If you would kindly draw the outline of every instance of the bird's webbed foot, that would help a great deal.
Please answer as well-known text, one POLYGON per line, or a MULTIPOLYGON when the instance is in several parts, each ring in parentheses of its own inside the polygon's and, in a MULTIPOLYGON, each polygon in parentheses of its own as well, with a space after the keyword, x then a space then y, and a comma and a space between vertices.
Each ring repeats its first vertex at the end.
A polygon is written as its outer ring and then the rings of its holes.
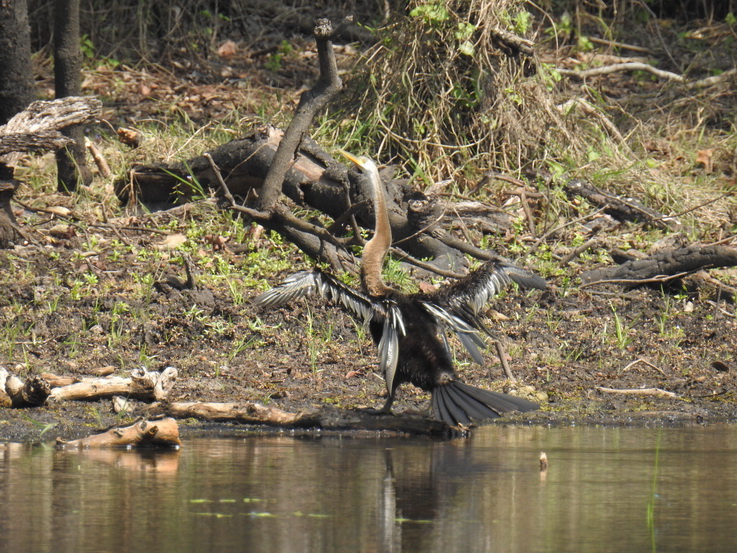
POLYGON ((392 415, 391 407, 393 403, 394 399, 394 394, 390 394, 382 407, 378 409, 371 407, 357 409, 366 414, 379 416, 380 415, 392 415))

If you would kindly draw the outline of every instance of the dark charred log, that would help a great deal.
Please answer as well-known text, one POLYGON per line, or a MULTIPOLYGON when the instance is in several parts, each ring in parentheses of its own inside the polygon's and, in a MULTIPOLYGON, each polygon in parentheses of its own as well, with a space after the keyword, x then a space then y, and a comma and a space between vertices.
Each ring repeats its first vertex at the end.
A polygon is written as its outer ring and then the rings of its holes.
POLYGON ((619 266, 602 268, 585 272, 581 275, 582 283, 590 285, 598 282, 619 283, 629 287, 677 279, 700 270, 719 267, 737 266, 737 248, 715 245, 711 246, 695 245, 661 251, 645 259, 636 259, 628 261, 619 266))
POLYGON ((594 206, 602 208, 604 212, 619 220, 643 223, 656 228, 680 228, 680 222, 673 217, 667 216, 646 206, 640 201, 634 198, 624 197, 612 194, 597 188, 593 184, 576 179, 572 179, 565 184, 564 189, 569 196, 581 196, 594 206))

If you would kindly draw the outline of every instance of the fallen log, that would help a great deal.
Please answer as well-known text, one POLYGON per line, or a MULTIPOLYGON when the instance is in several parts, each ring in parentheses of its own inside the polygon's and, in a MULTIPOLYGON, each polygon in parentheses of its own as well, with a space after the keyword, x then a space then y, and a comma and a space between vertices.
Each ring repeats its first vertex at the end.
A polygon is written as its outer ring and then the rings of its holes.
MULTIPOLYGON (((114 185, 117 196, 124 204, 139 203, 152 210, 169 208, 188 201, 203 192, 221 195, 221 187, 213 164, 217 168, 229 192, 234 198, 248 199, 260 194, 284 134, 281 130, 266 125, 254 130, 247 135, 180 163, 133 167, 125 177, 116 181, 114 185)), ((308 137, 304 136, 293 161, 285 175, 282 190, 285 196, 296 205, 310 207, 328 215, 336 222, 329 232, 349 227, 352 217, 362 228, 373 229, 373 215, 370 209, 372 195, 370 185, 361 173, 350 171, 308 137)), ((408 213, 410 190, 404 181, 385 178, 388 197, 390 222, 395 240, 408 253, 417 259, 438 258, 445 260, 444 266, 458 269, 467 265, 462 252, 425 232, 420 232, 408 213)), ((312 256, 327 248, 325 243, 310 247, 304 244, 306 239, 289 236, 289 222, 280 224, 279 210, 262 220, 257 219, 260 212, 250 209, 246 214, 259 223, 283 234, 312 256)), ((345 270, 344 266, 336 266, 331 259, 322 259, 338 270, 345 270)), ((454 205, 445 211, 454 213, 454 205)))
POLYGON ((596 388, 599 392, 606 393, 628 395, 640 395, 671 398, 678 398, 679 396, 673 392, 672 392, 658 388, 645 388, 623 389, 617 389, 605 387, 598 387, 596 388))
POLYGON ((596 207, 603 208, 603 211, 616 219, 643 223, 656 228, 677 228, 682 225, 676 218, 664 215, 646 206, 640 201, 634 198, 615 195, 602 190, 590 183, 577 179, 571 179, 564 185, 564 191, 570 196, 580 196, 596 207))
POLYGON ((718 267, 737 266, 737 248, 715 245, 710 246, 696 245, 661 251, 647 258, 631 260, 615 267, 599 268, 582 273, 581 280, 586 287, 596 284, 611 283, 633 286, 656 282, 663 282, 675 279, 703 269, 718 267))
POLYGON ((273 426, 308 427, 318 425, 318 420, 310 413, 292 413, 253 402, 237 403, 190 402, 173 402, 161 406, 164 413, 174 418, 196 418, 201 420, 217 422, 236 422, 246 424, 261 424, 273 426))
POLYGON ((33 102, 23 111, 15 115, 4 125, 0 126, 0 155, 18 152, 55 151, 69 145, 73 141, 62 134, 60 130, 73 125, 89 123, 96 120, 100 116, 102 105, 98 99, 91 97, 79 97, 71 96, 54 100, 33 102))
POLYGON ((0 248, 6 248, 24 236, 18 225, 10 205, 15 191, 20 182, 14 178, 14 170, 12 166, 15 162, 17 154, 27 152, 55 152, 69 145, 73 141, 59 131, 70 126, 94 121, 100 116, 102 104, 98 99, 90 97, 68 97, 50 101, 37 101, 32 103, 23 111, 15 115, 4 125, 0 126, 0 248))
POLYGON ((79 439, 66 442, 59 440, 56 445, 61 448, 96 448, 119 447, 177 447, 181 446, 177 421, 171 418, 165 418, 160 420, 150 421, 139 421, 130 426, 112 428, 102 433, 79 439))
POLYGON ((164 400, 175 383, 177 375, 177 369, 173 367, 168 367, 160 373, 141 369, 132 372, 130 378, 114 376, 99 378, 83 378, 78 382, 66 386, 55 388, 51 391, 50 398, 55 401, 94 400, 122 395, 131 398, 147 401, 160 401, 164 400))
POLYGON ((152 410, 177 418, 194 418, 205 421, 222 422, 302 429, 315 429, 323 431, 388 432, 399 434, 420 435, 443 437, 454 435, 454 430, 444 423, 426 417, 410 415, 397 416, 369 413, 358 410, 350 410, 326 408, 311 412, 292 413, 253 402, 240 403, 210 403, 181 402, 152 406, 152 410))
MULTIPOLYGON (((371 204, 371 187, 364 175, 357 171, 348 171, 308 138, 309 127, 315 115, 341 87, 331 39, 334 30, 328 20, 318 20, 314 30, 317 44, 320 73, 314 87, 303 94, 292 121, 285 133, 269 128, 259 129, 250 135, 180 164, 165 166, 137 167, 115 184, 116 193, 123 202, 142 202, 149 208, 161 208, 209 191, 220 192, 229 200, 231 209, 244 213, 250 220, 278 233, 310 256, 328 264, 336 271, 355 271, 357 264, 347 246, 363 244, 360 227, 373 229, 373 216, 368 208, 371 204), (291 214, 292 207, 283 196, 298 205, 307 205, 330 216, 335 220, 329 228, 299 220, 291 214)), ((432 271, 433 266, 421 265, 418 260, 432 257, 434 266, 454 276, 461 276, 468 264, 463 252, 450 243, 413 228, 408 221, 404 188, 390 181, 388 208, 393 237, 405 252, 402 260, 432 271)))

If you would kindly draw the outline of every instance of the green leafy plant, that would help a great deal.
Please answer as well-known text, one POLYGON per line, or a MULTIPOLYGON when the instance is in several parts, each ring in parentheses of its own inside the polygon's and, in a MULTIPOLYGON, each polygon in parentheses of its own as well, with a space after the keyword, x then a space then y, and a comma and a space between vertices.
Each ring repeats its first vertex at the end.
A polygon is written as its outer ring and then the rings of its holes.
POLYGON ((271 71, 276 72, 282 69, 284 59, 292 53, 294 49, 290 43, 286 40, 282 40, 276 52, 269 55, 264 66, 271 71))
POLYGON ((427 24, 433 26, 444 22, 450 20, 450 14, 444 2, 440 1, 435 1, 419 5, 410 11, 410 17, 420 18, 427 24))
POLYGON ((610 308, 613 314, 616 344, 619 349, 626 349, 629 344, 634 340, 630 335, 629 331, 624 322, 617 312, 613 304, 610 301, 610 308))

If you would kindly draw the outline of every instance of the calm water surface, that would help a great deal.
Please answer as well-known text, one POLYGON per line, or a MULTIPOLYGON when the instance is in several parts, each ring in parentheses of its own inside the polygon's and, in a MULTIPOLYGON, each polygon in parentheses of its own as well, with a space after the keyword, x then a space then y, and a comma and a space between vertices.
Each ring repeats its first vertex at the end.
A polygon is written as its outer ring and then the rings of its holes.
POLYGON ((58 452, 52 448, 0 444, 0 552, 206 552, 210 551, 322 553, 377 552, 644 552, 737 552, 737 425, 669 429, 489 427, 476 432, 472 439, 445 442, 408 439, 297 439, 286 437, 188 440, 179 452, 148 454, 124 451, 58 452), (545 474, 539 471, 538 456, 544 450, 551 462, 545 474))

